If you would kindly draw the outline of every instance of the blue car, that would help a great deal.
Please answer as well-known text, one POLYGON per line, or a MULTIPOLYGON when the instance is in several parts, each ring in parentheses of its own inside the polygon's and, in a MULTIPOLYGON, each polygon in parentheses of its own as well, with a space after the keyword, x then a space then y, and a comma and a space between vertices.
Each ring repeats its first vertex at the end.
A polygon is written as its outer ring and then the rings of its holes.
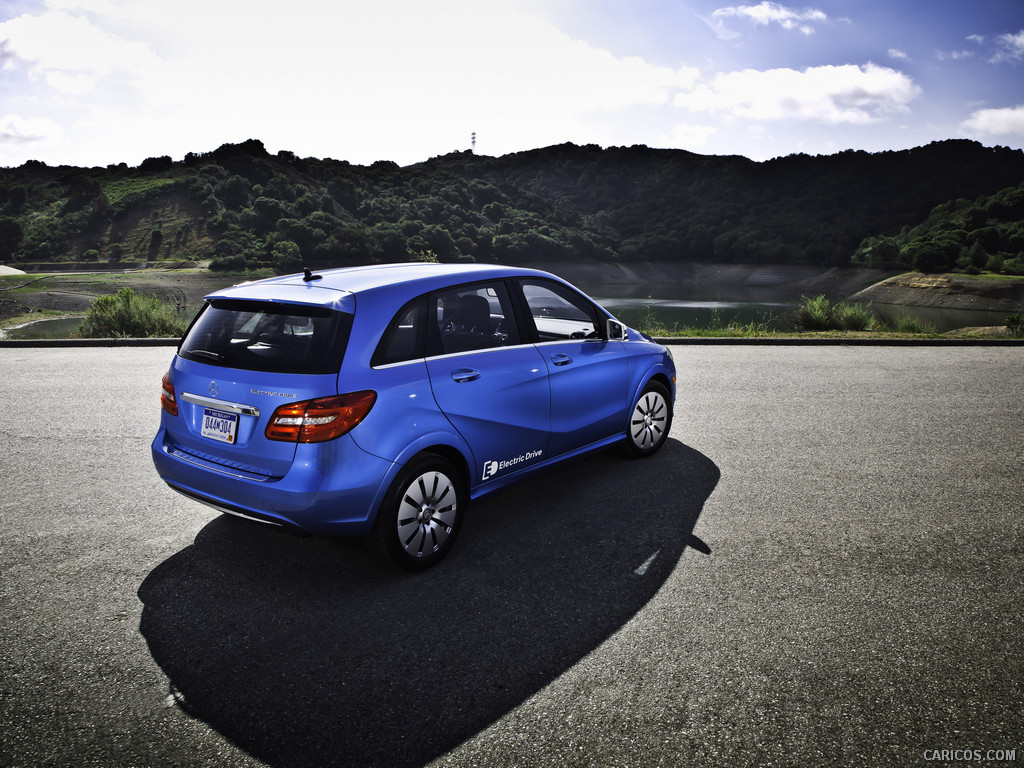
POLYGON ((570 284, 544 271, 499 266, 416 263, 379 265, 311 272, 246 283, 212 293, 186 333, 162 383, 161 424, 151 448, 155 467, 170 488, 225 513, 310 534, 367 537, 374 551, 413 571, 436 563, 452 547, 469 503, 537 471, 619 442, 634 456, 649 456, 664 444, 672 422, 676 371, 669 350, 621 323, 570 284))

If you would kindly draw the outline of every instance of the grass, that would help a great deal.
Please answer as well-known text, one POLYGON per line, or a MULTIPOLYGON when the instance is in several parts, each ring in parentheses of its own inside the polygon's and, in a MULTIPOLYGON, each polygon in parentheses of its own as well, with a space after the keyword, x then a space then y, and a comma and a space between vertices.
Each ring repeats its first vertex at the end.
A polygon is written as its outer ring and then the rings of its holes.
POLYGON ((1020 281, 1024 280, 1024 276, 1020 275, 1014 275, 988 272, 984 272, 980 274, 974 275, 963 273, 954 273, 957 278, 994 280, 1009 281, 1020 281))
POLYGON ((637 330, 652 336, 667 336, 680 335, 682 330, 677 323, 670 327, 666 325, 658 319, 655 309, 650 305, 645 305, 640 311, 637 323, 637 330))
POLYGON ((130 178, 113 181, 103 186, 103 192, 112 206, 116 206, 125 199, 137 195, 144 195, 154 190, 177 183, 181 178, 181 176, 168 178, 130 178))
MULTIPOLYGON (((898 317, 894 324, 890 330, 897 333, 907 334, 928 335, 937 335, 937 331, 934 325, 930 324, 909 316, 903 315, 898 317)), ((875 327, 880 330, 885 330, 887 327, 885 323, 877 322, 875 327)))
POLYGON ((714 310, 707 326, 680 326, 677 322, 670 327, 658 319, 656 311, 649 305, 645 305, 640 312, 636 329, 653 337, 677 337, 681 336, 694 337, 749 337, 773 335, 777 332, 771 329, 771 320, 759 323, 750 322, 745 324, 735 320, 725 323, 719 310, 714 310))

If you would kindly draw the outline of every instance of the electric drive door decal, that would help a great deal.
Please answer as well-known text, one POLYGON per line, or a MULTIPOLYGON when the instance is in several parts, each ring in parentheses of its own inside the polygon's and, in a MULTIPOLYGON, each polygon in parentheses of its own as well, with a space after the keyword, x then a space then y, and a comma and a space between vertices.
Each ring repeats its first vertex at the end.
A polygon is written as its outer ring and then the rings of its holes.
POLYGON ((499 472, 516 466, 522 463, 539 457, 543 454, 543 450, 535 450, 510 459, 499 461, 488 461, 484 464, 483 471, 482 481, 494 476, 499 472))

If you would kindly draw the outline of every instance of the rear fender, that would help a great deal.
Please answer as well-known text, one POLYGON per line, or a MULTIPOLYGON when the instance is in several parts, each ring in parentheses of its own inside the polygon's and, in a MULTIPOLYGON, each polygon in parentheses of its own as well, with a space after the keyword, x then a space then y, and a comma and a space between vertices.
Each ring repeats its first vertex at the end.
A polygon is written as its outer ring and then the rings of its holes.
POLYGON ((442 448, 444 453, 450 456, 457 454, 460 460, 452 462, 462 471, 467 490, 471 488, 470 466, 474 466, 472 453, 467 443, 458 435, 446 432, 432 432, 418 437, 402 449, 383 478, 373 501, 372 509, 375 516, 388 490, 401 470, 411 459, 419 454, 433 449, 436 453, 438 447, 442 448))

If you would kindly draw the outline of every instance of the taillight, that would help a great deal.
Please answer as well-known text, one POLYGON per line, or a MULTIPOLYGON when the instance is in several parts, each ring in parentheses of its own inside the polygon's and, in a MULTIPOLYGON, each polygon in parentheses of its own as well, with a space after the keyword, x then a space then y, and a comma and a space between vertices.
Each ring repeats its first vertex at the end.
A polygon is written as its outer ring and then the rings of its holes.
POLYGON ((178 416, 178 409, 174 387, 172 383, 168 372, 163 375, 162 382, 161 405, 163 410, 174 416, 178 416))
POLYGON ((264 434, 269 440, 308 443, 327 441, 339 437, 352 429, 364 419, 375 402, 376 392, 368 390, 288 404, 278 407, 271 417, 264 434))

